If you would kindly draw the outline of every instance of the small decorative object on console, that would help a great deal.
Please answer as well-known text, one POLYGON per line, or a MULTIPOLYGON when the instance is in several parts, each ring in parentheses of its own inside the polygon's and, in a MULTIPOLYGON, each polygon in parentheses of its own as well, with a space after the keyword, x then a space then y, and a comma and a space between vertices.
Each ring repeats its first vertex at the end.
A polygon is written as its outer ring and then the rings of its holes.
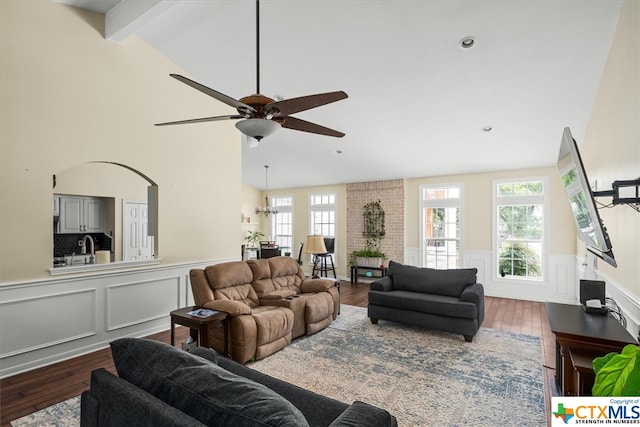
POLYGON ((194 316, 204 318, 214 315, 218 313, 219 312, 215 310, 205 309, 199 309, 188 312, 188 314, 194 316))

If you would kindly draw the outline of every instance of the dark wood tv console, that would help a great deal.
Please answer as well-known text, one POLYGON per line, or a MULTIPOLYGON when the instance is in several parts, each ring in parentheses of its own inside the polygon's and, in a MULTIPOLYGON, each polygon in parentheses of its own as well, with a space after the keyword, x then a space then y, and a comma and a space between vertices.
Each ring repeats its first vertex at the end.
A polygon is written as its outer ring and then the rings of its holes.
POLYGON ((551 330, 556 336, 556 372, 555 379, 559 392, 565 396, 576 396, 591 390, 583 390, 581 379, 588 370, 588 366, 578 360, 586 354, 590 357, 602 356, 610 352, 620 352, 626 344, 638 344, 630 333, 610 314, 604 315, 586 313, 580 305, 573 305, 553 303, 546 303, 546 307, 550 324, 551 330))

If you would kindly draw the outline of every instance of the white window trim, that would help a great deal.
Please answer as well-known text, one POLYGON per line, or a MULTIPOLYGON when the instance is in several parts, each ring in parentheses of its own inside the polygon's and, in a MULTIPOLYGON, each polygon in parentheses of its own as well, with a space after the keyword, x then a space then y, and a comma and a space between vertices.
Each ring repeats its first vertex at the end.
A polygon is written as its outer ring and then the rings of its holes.
POLYGON ((419 186, 419 212, 418 216, 420 221, 419 228, 420 237, 419 246, 419 253, 420 267, 424 267, 425 253, 424 240, 425 230, 424 223, 425 225, 424 207, 459 207, 460 235, 460 255, 459 264, 461 268, 464 266, 464 252, 463 248, 464 232, 464 187, 463 183, 434 183, 432 184, 423 184, 419 186), (441 199, 423 200, 423 194, 425 189, 433 189, 436 188, 459 188, 461 196, 457 199, 441 199))
POLYGON ((531 177, 519 177, 499 179, 492 180, 492 246, 491 269, 492 279, 497 282, 508 283, 525 283, 533 285, 544 285, 548 283, 549 271, 549 224, 550 220, 549 195, 549 176, 535 176, 531 177), (541 278, 513 277, 501 277, 498 270, 498 263, 497 261, 499 244, 497 234, 497 211, 498 201, 497 188, 499 184, 532 182, 533 181, 541 181, 543 184, 543 196, 538 196, 534 195, 530 196, 510 196, 511 204, 530 203, 533 198, 542 198, 543 212, 544 217, 543 222, 543 236, 542 249, 543 253, 541 259, 543 272, 541 278))
MULTIPOLYGON (((295 201, 293 195, 285 194, 271 197, 271 206, 272 206, 278 209, 280 213, 286 212, 291 214, 291 225, 292 229, 291 240, 291 246, 290 251, 293 256, 297 248, 294 240, 295 224, 294 205, 295 201), (287 206, 275 206, 275 199, 281 199, 284 198, 291 198, 291 205, 287 206)), ((270 225, 271 229, 271 233, 275 239, 276 234, 273 225, 273 219, 270 225)), ((297 257, 297 251, 294 256, 297 257)))
MULTIPOLYGON (((337 193, 329 191, 330 192, 322 192, 309 194, 308 203, 309 215, 308 213, 309 234, 314 235, 316 231, 312 229, 313 227, 311 218, 314 211, 321 211, 328 210, 327 207, 331 207, 334 212, 334 236, 322 236, 325 237, 332 237, 337 238, 338 222, 338 197, 337 193), (322 196, 326 196, 329 195, 333 196, 334 204, 313 205, 312 201, 314 197, 322 196)), ((338 268, 337 257, 337 244, 334 247, 333 257, 334 267, 338 268)), ((312 255, 308 254, 308 260, 310 266, 312 263, 312 255)), ((305 245, 306 243, 306 235, 305 237, 305 245)))

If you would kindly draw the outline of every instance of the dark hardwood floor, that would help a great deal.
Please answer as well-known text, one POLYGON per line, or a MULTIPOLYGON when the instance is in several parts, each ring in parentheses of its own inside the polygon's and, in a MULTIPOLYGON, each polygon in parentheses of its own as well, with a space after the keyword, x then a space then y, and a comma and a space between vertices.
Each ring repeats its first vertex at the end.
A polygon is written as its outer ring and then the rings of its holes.
MULTIPOLYGON (((0 380, 0 427, 9 426, 10 421, 75 396, 89 388, 91 371, 101 366, 116 373, 110 353, 107 348, 52 365, 9 377, 0 380)), ((547 421, 549 424, 551 387, 555 368, 555 339, 550 328, 544 303, 500 298, 486 297, 485 318, 483 327, 533 335, 541 337, 542 364, 544 376, 547 413, 547 421)), ((341 284, 341 300, 342 304, 366 307, 369 285, 360 283, 354 285, 344 281, 341 284)), ((187 328, 176 327, 176 342, 179 343, 185 340, 189 332, 187 328)), ((147 337, 168 343, 171 341, 169 330, 147 337)))

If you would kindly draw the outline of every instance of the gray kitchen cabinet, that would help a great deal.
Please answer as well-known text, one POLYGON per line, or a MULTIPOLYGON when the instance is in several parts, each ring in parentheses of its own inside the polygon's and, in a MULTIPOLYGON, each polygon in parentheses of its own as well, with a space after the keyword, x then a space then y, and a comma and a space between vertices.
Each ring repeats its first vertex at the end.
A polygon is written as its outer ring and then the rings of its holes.
POLYGON ((105 199, 94 197, 66 196, 60 196, 60 204, 59 233, 63 234, 76 233, 89 233, 106 232, 107 224, 107 207, 105 199))

